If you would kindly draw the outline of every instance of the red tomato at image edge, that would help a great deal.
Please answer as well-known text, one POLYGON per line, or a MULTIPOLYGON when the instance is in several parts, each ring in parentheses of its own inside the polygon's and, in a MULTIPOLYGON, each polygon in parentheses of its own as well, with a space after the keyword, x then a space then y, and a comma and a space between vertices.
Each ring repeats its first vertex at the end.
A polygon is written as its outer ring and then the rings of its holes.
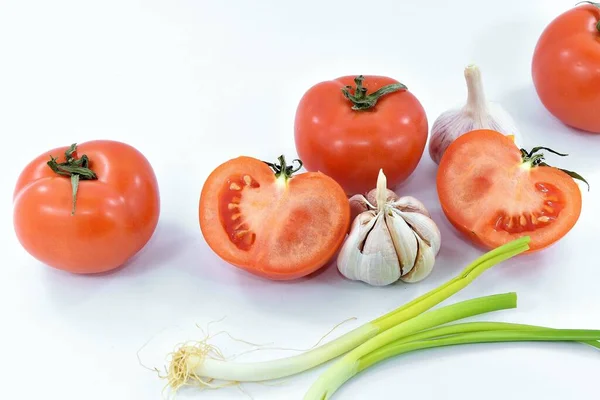
POLYGON ((532 75, 535 88, 541 102, 552 115, 567 125, 580 130, 600 134, 600 5, 585 4, 571 9, 558 16, 544 30, 537 43, 532 60, 532 75))
MULTIPOLYGON (((310 88, 300 100, 295 117, 295 145, 299 157, 308 171, 319 171, 333 178, 342 186, 347 195, 367 192, 375 187, 379 170, 382 168, 387 177, 390 189, 405 181, 413 172, 421 159, 428 136, 428 123, 425 111, 418 99, 406 88, 382 95, 373 107, 360 110, 353 109, 354 102, 345 97, 342 89, 350 85, 350 94, 357 94, 355 76, 345 76, 337 79, 321 82, 310 88)), ((382 88, 399 82, 391 78, 383 76, 364 76, 362 83, 368 96, 382 88)))
POLYGON ((158 184, 152 167, 148 161, 138 150, 124 143, 106 140, 98 140, 79 144, 72 156, 75 160, 89 159, 88 168, 96 174, 96 179, 80 179, 74 210, 71 177, 58 174, 49 167, 48 162, 53 156, 60 163, 66 162, 67 147, 56 148, 42 154, 30 162, 23 170, 18 179, 13 196, 14 202, 13 220, 15 232, 21 244, 29 254, 41 262, 54 268, 74 273, 86 274, 106 272, 120 267, 145 246, 153 234, 158 223, 160 204, 158 184))

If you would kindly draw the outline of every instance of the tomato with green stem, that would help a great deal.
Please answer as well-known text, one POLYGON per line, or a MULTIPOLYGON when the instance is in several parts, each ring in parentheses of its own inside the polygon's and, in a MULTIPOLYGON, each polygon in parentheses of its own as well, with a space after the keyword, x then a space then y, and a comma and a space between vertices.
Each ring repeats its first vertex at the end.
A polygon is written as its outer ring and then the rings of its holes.
POLYGON ((536 45, 532 61, 532 74, 534 85, 540 100, 549 112, 565 124, 581 130, 600 134, 600 62, 600 3, 583 1, 587 4, 572 8, 557 17, 545 28, 536 45))
POLYGON ((407 179, 413 172, 421 159, 428 136, 428 123, 425 111, 419 101, 404 84, 385 76, 360 76, 343 77, 319 83, 310 88, 300 100, 295 117, 295 143, 298 154, 308 171, 320 171, 337 181, 348 195, 368 192, 376 180, 380 169, 385 171, 390 187, 396 187, 407 179))
POLYGON ((308 275, 325 266, 340 248, 348 230, 350 222, 350 207, 348 199, 339 184, 325 174, 318 172, 297 173, 302 165, 300 159, 288 166, 284 156, 280 156, 277 163, 264 162, 252 157, 243 156, 224 162, 211 172, 202 188, 199 204, 199 221, 202 234, 212 251, 226 262, 258 276, 274 280, 292 280, 308 275))
POLYGON ((153 234, 158 223, 160 203, 158 184, 151 164, 138 150, 124 143, 107 140, 98 140, 54 149, 44 153, 27 164, 20 174, 14 192, 13 223, 18 240, 28 253, 45 264, 58 269, 74 273, 86 274, 106 272, 122 266, 145 246, 153 234))
POLYGON ((493 248, 525 235, 530 236, 530 252, 538 251, 549 246, 562 238, 573 228, 580 216, 582 204, 582 195, 579 187, 573 178, 585 181, 582 177, 574 172, 550 166, 544 161, 544 150, 562 156, 567 156, 545 147, 537 147, 529 151, 517 147, 512 139, 492 130, 475 130, 459 137, 449 146, 441 160, 437 174, 437 190, 442 210, 452 225, 476 244, 489 248, 493 248))

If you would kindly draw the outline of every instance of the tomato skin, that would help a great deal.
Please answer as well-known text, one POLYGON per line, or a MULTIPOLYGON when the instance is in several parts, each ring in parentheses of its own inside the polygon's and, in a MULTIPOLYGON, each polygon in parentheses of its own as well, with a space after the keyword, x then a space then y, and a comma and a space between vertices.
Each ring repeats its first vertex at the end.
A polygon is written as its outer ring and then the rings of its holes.
MULTIPOLYGON (((352 103, 344 97, 341 89, 348 85, 354 85, 354 76, 345 76, 337 79, 318 83, 309 89, 300 100, 295 117, 295 143, 299 158, 303 160, 305 168, 310 171, 320 171, 336 180, 344 189, 347 195, 366 192, 374 188, 380 168, 384 170, 390 187, 395 187, 406 180, 414 171, 422 156, 428 136, 428 123, 425 111, 417 98, 407 90, 390 93, 381 97, 373 109, 358 111, 352 110, 352 103)), ((364 76, 364 87, 371 93, 387 85, 399 82, 385 76, 364 76)))
POLYGON ((539 251, 550 246, 562 238, 573 228, 580 216, 582 204, 581 192, 576 182, 567 174, 557 168, 545 166, 524 168, 520 150, 510 138, 492 130, 475 130, 459 137, 448 147, 441 160, 437 174, 437 190, 442 210, 450 223, 471 242, 486 249, 492 249, 524 235, 531 236, 529 253, 539 251))
POLYGON ((600 17, 600 8, 592 5, 583 5, 571 9, 558 16, 545 28, 538 41, 534 51, 532 63, 532 74, 534 85, 541 102, 550 113, 565 124, 580 130, 596 133, 600 133, 600 62, 600 33, 596 27, 600 17))
POLYGON ((325 266, 339 250, 346 236, 350 223, 350 205, 342 188, 331 178, 319 172, 298 173, 287 180, 277 179, 271 168, 261 161, 252 157, 242 156, 224 162, 212 171, 203 185, 199 202, 199 224, 204 238, 211 250, 224 261, 257 276, 273 280, 294 280, 310 274, 325 266), (237 233, 243 234, 239 240, 235 239, 237 233))
POLYGON ((76 149, 79 156, 86 154, 90 160, 90 169, 97 173, 98 180, 80 180, 75 212, 72 216, 72 192, 70 177, 56 174, 46 164, 51 155, 63 162, 66 147, 53 149, 38 156, 23 169, 17 181, 14 193, 13 223, 18 240, 29 254, 44 264, 57 269, 79 274, 92 274, 110 271, 122 266, 146 245, 153 234, 158 222, 160 207, 159 189, 153 169, 148 161, 138 150, 124 143, 106 140, 97 140, 79 144, 76 149))

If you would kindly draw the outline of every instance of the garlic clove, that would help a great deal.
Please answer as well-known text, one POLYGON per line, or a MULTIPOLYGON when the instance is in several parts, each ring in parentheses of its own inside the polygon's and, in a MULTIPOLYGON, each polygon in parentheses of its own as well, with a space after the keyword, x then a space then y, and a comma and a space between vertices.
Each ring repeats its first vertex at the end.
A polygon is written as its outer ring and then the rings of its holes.
POLYGON ((376 205, 371 204, 366 197, 360 194, 356 194, 349 198, 349 202, 351 211, 351 219, 352 221, 360 214, 366 211, 371 210, 375 210, 377 209, 376 205))
POLYGON ((434 255, 437 255, 441 246, 441 234, 439 228, 432 219, 420 213, 412 212, 406 212, 395 210, 410 226, 409 228, 425 242, 429 246, 433 249, 434 255))
POLYGON ((362 261, 362 255, 361 251, 365 243, 367 236, 372 229, 376 222, 376 212, 368 211, 358 215, 353 221, 350 232, 338 254, 337 261, 337 267, 341 274, 347 278, 353 280, 358 280, 362 261))
POLYGON ((435 255, 433 249, 429 246, 417 235, 415 235, 418 242, 418 253, 414 268, 406 274, 400 277, 403 282, 410 283, 418 282, 429 276, 433 269, 435 262, 435 255))
MULTIPOLYGON (((380 203, 377 198, 377 189, 372 189, 374 190, 369 191, 366 196, 367 201, 372 204, 375 208, 377 208, 379 203, 380 203)), ((381 198, 385 198, 384 204, 386 203, 393 202, 399 199, 399 196, 391 190, 386 188, 384 192, 386 196, 381 198)))
POLYGON ((394 208, 407 212, 416 212, 424 215, 431 218, 430 214, 423 203, 417 199, 411 196, 403 196, 398 199, 391 204, 394 208))
POLYGON ((384 214, 368 211, 360 214, 354 221, 349 235, 339 253, 337 260, 338 269, 342 275, 351 280, 362 281, 375 286, 384 286, 398 281, 400 277, 400 265, 388 230, 385 224, 384 214))
POLYGON ((385 205, 396 200, 400 197, 396 193, 391 190, 387 188, 387 178, 384 173, 382 169, 380 169, 378 175, 377 183, 376 184, 376 188, 368 192, 366 196, 367 201, 380 211, 385 205))
POLYGON ((385 215, 386 223, 398 258, 400 263, 400 271, 403 276, 405 274, 414 268, 418 249, 418 244, 413 231, 401 215, 397 211, 390 209, 385 215))
POLYGON ((361 263, 358 273, 359 279, 374 286, 382 286, 397 282, 401 275, 400 263, 389 230, 386 225, 385 214, 380 212, 376 218, 376 222, 366 239, 362 252, 361 263))

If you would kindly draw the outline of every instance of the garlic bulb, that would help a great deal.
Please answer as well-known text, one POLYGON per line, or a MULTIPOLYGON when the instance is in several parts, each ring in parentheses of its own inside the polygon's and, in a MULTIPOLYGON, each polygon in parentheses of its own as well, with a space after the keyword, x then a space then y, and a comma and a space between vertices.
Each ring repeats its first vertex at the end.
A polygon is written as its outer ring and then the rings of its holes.
POLYGON ((484 91, 480 69, 474 65, 469 65, 464 71, 467 87, 467 103, 462 107, 449 110, 442 113, 434 122, 432 126, 429 147, 430 158, 438 165, 443 154, 448 146, 459 136, 470 131, 478 129, 491 129, 507 135, 512 135, 514 140, 519 143, 520 135, 513 119, 509 113, 498 103, 487 101, 484 91))
POLYGON ((387 180, 382 170, 380 170, 376 187, 365 196, 359 194, 351 197, 350 202, 355 217, 349 234, 340 251, 337 260, 337 266, 342 275, 351 280, 359 280, 374 286, 385 286, 400 280, 407 282, 416 282, 424 279, 431 273, 441 244, 440 231, 423 204, 413 197, 408 196, 400 197, 387 188, 387 180))

